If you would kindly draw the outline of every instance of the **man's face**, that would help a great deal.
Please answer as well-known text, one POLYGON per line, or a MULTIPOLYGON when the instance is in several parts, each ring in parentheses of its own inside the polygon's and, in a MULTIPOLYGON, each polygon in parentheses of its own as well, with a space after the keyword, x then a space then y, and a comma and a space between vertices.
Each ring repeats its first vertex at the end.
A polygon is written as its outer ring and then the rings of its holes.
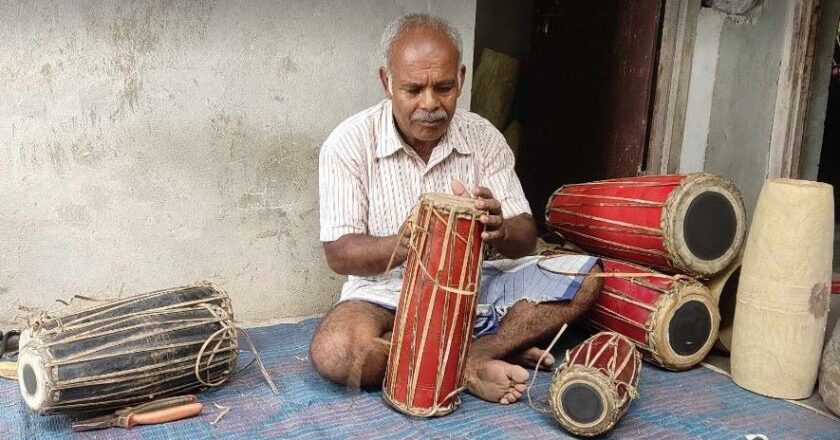
POLYGON ((392 74, 389 88, 387 73, 381 69, 380 74, 384 87, 392 102, 393 112, 400 132, 409 144, 435 142, 443 136, 454 113, 461 89, 465 67, 458 65, 457 47, 441 32, 423 29, 413 29, 404 34, 392 47, 391 60, 392 74))

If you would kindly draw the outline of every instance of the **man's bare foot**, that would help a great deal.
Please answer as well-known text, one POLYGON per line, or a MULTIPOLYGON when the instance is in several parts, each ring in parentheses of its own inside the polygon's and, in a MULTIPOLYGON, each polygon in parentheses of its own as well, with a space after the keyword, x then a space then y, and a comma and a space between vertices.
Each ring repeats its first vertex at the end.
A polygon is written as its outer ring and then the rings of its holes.
POLYGON ((526 389, 526 384, 529 374, 524 368, 500 360, 471 357, 468 361, 466 372, 467 386, 469 392, 474 395, 487 401, 496 402, 506 405, 517 401, 526 389))
MULTIPOLYGON (((531 369, 535 368, 540 358, 546 350, 536 347, 531 347, 507 359, 512 363, 531 369)), ((550 353, 548 353, 541 363, 541 369, 549 369, 555 364, 555 357, 550 353)))

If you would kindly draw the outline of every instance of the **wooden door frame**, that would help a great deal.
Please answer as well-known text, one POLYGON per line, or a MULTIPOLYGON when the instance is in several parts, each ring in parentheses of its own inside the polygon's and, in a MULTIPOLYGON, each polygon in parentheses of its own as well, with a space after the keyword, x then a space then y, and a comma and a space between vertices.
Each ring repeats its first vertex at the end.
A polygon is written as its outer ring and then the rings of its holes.
MULTIPOLYGON (((702 0, 665 0, 657 70, 654 88, 652 115, 647 148, 645 174, 665 174, 678 172, 683 139, 686 110, 698 16, 702 0)), ((791 0, 788 4, 788 12, 784 33, 785 37, 778 81, 772 133, 767 159, 767 177, 798 177, 811 92, 814 52, 821 9, 821 0, 791 0)))
POLYGON ((799 178, 800 160, 805 135, 813 72, 814 55, 821 12, 821 0, 794 0, 789 3, 785 26, 783 47, 777 91, 772 133, 767 160, 767 178, 780 177, 799 178))
POLYGON ((653 105, 647 148, 645 174, 665 174, 678 172, 683 136, 696 29, 701 0, 665 0, 664 4, 658 61, 653 92, 653 105))

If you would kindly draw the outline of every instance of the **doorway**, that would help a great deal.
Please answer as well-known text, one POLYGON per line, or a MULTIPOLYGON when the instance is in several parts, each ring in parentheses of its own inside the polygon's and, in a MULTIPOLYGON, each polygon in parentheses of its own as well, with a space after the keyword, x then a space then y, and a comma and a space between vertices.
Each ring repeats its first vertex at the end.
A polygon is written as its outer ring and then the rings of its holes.
POLYGON ((507 118, 496 118, 497 127, 506 134, 517 155, 517 170, 535 218, 542 229, 544 221, 542 213, 550 194, 563 184, 638 175, 644 172, 651 114, 656 65, 662 22, 663 0, 609 1, 589 2, 583 1, 543 0, 515 2, 478 0, 476 26, 476 82, 473 89, 473 102, 481 101, 479 76, 483 59, 489 59, 487 49, 515 58, 519 67, 507 118))

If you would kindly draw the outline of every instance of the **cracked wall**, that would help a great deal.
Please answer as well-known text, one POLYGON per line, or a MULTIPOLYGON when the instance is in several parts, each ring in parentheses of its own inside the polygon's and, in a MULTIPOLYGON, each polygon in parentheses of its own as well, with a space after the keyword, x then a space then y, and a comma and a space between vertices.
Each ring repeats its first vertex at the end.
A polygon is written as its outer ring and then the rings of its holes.
MULTIPOLYGON (((318 240, 317 159, 321 142, 340 120, 382 99, 375 70, 380 63, 378 44, 382 29, 392 18, 411 11, 426 11, 449 18, 463 33, 466 65, 472 65, 475 2, 397 1, 314 2, 285 0, 277 2, 166 1, 146 2, 0 2, 0 120, 0 323, 11 321, 24 308, 46 308, 75 294, 114 297, 207 280, 231 293, 238 320, 256 320, 315 314, 325 311, 337 299, 342 279, 327 269, 318 240)), ((468 106, 470 85, 466 85, 460 106, 468 106)))

